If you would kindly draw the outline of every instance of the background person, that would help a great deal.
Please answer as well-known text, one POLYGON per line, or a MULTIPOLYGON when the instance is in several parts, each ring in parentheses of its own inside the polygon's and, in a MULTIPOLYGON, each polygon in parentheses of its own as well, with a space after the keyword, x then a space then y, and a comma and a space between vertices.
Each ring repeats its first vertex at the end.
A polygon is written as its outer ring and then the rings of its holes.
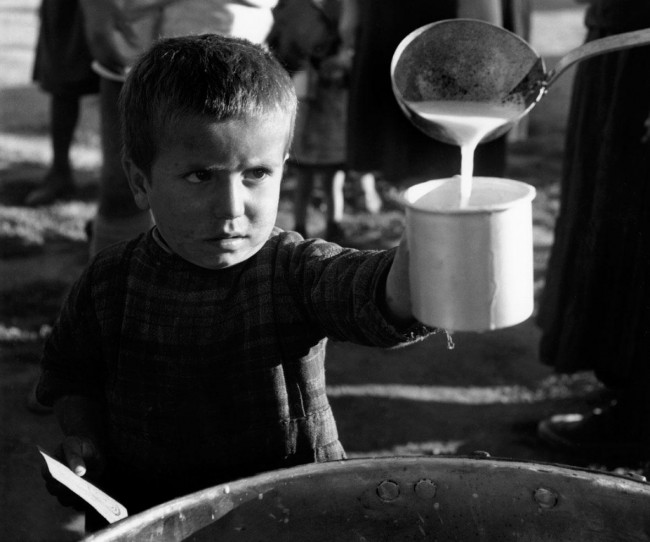
MULTIPOLYGON (((342 225, 345 210, 346 154, 346 135, 348 90, 353 51, 342 46, 339 29, 342 0, 309 1, 301 0, 282 0, 274 11, 275 21, 269 40, 270 47, 283 64, 293 75, 300 102, 294 140, 288 164, 290 173, 297 179, 294 197, 294 229, 306 237, 312 232, 307 231, 308 211, 313 199, 315 187, 320 181, 324 194, 326 228, 323 235, 328 240, 340 243, 347 242, 342 225)), ((382 205, 372 181, 360 185, 363 207, 377 213, 382 205)))
POLYGON ((40 186, 29 193, 24 203, 31 206, 46 205, 60 198, 71 195, 76 187, 70 157, 70 151, 80 112, 80 101, 82 96, 97 93, 99 89, 99 78, 91 69, 92 58, 85 39, 83 15, 78 0, 43 0, 40 9, 40 23, 35 60, 33 78, 46 93, 50 94, 50 123, 49 127, 52 146, 52 163, 40 186))
MULTIPOLYGON (((562 373, 592 370, 614 398, 592 412, 586 404, 583 412, 556 415, 539 423, 539 435, 544 441, 591 459, 617 457, 650 459, 650 340, 650 141, 647 136, 650 105, 650 47, 646 46, 595 57, 580 63, 577 67, 567 128, 565 154, 561 184, 561 204, 537 322, 541 329, 540 360, 562 373)), ((586 11, 587 41, 650 26, 650 3, 644 0, 594 0, 586 11)))
MULTIPOLYGON (((33 74, 34 81, 51 96, 49 105, 50 119, 49 129, 52 147, 52 163, 40 186, 29 192, 24 203, 30 207, 50 204, 59 199, 71 196, 76 188, 70 154, 71 147, 80 112, 80 103, 82 96, 99 92, 99 76, 91 69, 92 58, 86 42, 82 9, 77 0, 43 0, 40 9, 40 23, 33 74)), ((26 408, 36 414, 51 414, 51 409, 39 403, 35 395, 36 381, 26 397, 26 408)))

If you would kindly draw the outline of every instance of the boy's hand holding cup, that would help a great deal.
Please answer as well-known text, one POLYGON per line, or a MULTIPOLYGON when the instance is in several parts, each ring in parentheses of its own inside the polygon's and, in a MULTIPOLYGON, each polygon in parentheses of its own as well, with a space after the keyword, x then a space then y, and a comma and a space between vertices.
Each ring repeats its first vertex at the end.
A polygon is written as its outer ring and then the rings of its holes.
POLYGON ((407 323, 413 321, 414 317, 412 311, 410 286, 409 277, 409 258, 407 237, 404 233, 399 245, 392 265, 387 277, 386 286, 386 303, 390 311, 393 318, 399 322, 407 323))

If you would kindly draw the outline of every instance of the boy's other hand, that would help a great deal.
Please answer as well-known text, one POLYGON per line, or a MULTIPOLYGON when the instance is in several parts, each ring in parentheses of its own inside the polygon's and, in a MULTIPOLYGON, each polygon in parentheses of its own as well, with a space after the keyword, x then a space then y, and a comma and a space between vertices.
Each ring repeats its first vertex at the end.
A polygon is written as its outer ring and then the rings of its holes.
MULTIPOLYGON (((67 436, 52 455, 76 474, 92 482, 100 477, 104 469, 105 463, 103 455, 91 440, 85 437, 67 436)), ((41 472, 46 483, 46 487, 49 493, 57 498, 61 505, 74 508, 81 511, 87 508, 85 501, 79 497, 62 484, 53 478, 45 465, 41 472)))
POLYGON ((413 322, 414 318, 412 314, 409 274, 409 255, 406 234, 403 234, 390 270, 387 277, 386 286, 386 304, 393 318, 396 322, 405 324, 413 322))
POLYGON ((79 437, 73 436, 65 439, 61 445, 63 463, 79 476, 85 476, 88 472, 90 465, 90 477, 95 478, 101 473, 95 472, 103 462, 101 459, 101 455, 92 441, 85 437, 79 437))

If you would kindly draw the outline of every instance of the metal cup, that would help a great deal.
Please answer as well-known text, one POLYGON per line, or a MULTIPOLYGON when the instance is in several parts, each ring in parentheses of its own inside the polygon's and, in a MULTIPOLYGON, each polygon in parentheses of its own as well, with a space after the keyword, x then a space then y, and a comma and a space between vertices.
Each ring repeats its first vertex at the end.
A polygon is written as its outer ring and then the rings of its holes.
POLYGON ((405 193, 406 219, 409 253, 411 298, 414 317, 423 323, 453 331, 484 331, 511 326, 522 322, 532 314, 534 303, 532 220, 532 203, 536 190, 530 185, 509 179, 476 177, 469 202, 464 208, 459 208, 459 177, 434 180, 411 186, 405 193))

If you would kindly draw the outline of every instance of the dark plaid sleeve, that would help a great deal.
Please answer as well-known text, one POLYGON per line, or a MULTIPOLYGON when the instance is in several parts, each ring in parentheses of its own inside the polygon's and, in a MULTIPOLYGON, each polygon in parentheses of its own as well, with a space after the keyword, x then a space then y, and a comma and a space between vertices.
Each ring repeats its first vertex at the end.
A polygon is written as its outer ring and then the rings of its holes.
POLYGON ((286 274, 299 304, 303 306, 310 320, 317 322, 329 338, 354 342, 360 344, 389 347, 405 344, 422 338, 432 333, 433 329, 415 322, 404 330, 396 327, 388 321, 385 303, 385 288, 386 278, 394 257, 396 249, 381 251, 362 251, 344 248, 319 240, 311 240, 293 244, 287 239, 286 274))
POLYGON ((98 290, 113 290, 113 283, 118 277, 118 270, 110 262, 110 258, 105 256, 95 260, 82 274, 72 287, 64 303, 51 333, 45 342, 41 365, 41 375, 37 389, 37 397, 44 405, 51 405, 58 399, 67 395, 82 395, 100 400, 103 396, 102 382, 103 360, 101 344, 102 340, 95 307, 98 290))

